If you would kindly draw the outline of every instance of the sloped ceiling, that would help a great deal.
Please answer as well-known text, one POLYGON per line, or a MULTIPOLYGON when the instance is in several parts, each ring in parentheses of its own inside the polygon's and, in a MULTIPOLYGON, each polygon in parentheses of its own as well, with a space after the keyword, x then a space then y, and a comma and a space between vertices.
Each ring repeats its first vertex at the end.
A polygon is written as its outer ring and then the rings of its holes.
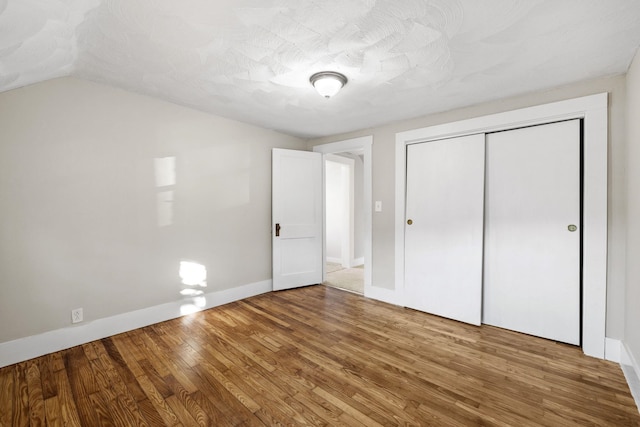
POLYGON ((62 76, 74 76, 130 90, 227 117, 306 138, 340 133, 601 76, 625 73, 640 41, 640 0, 187 0, 0 0, 0 92, 62 76), (350 81, 336 97, 327 100, 317 95, 309 83, 309 75, 322 70, 342 71, 350 81))

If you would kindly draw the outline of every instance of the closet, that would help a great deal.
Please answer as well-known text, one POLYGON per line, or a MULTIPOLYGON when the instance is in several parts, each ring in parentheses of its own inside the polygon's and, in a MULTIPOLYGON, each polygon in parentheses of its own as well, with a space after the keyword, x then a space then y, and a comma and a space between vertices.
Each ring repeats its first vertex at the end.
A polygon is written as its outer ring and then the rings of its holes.
POLYGON ((407 145, 405 249, 405 306, 474 324, 483 323, 572 344, 580 345, 581 288, 580 284, 581 222, 581 120, 571 120, 498 132, 407 145))

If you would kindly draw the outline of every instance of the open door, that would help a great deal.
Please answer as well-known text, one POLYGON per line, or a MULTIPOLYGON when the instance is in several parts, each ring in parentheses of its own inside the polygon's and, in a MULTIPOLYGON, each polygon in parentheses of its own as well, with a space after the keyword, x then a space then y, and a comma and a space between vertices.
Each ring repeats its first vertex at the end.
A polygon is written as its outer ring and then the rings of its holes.
POLYGON ((272 156, 272 233, 273 255, 273 290, 280 290, 321 283, 323 278, 323 238, 322 156, 320 153, 281 149, 273 149, 272 156))

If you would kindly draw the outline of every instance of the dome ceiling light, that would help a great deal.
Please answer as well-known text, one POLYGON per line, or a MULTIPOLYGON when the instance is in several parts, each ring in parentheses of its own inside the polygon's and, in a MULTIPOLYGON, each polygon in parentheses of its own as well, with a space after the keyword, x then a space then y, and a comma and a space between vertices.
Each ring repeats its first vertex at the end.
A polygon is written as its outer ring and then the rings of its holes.
POLYGON ((340 73, 331 71, 324 71, 313 74, 310 78, 311 83, 320 95, 326 98, 329 98, 337 94, 340 90, 348 81, 347 77, 340 73))

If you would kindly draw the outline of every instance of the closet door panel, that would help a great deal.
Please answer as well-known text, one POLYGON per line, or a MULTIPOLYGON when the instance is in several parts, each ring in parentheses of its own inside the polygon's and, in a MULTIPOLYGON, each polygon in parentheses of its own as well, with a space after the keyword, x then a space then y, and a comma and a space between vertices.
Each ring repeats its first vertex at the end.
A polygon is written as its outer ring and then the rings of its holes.
POLYGON ((486 140, 485 268, 484 273, 483 323, 572 344, 580 344, 580 121, 570 121, 488 134, 486 140))
POLYGON ((411 145, 407 146, 407 182, 405 230, 405 280, 404 299, 406 307, 473 324, 481 324, 483 225, 484 169, 484 134, 411 145))

